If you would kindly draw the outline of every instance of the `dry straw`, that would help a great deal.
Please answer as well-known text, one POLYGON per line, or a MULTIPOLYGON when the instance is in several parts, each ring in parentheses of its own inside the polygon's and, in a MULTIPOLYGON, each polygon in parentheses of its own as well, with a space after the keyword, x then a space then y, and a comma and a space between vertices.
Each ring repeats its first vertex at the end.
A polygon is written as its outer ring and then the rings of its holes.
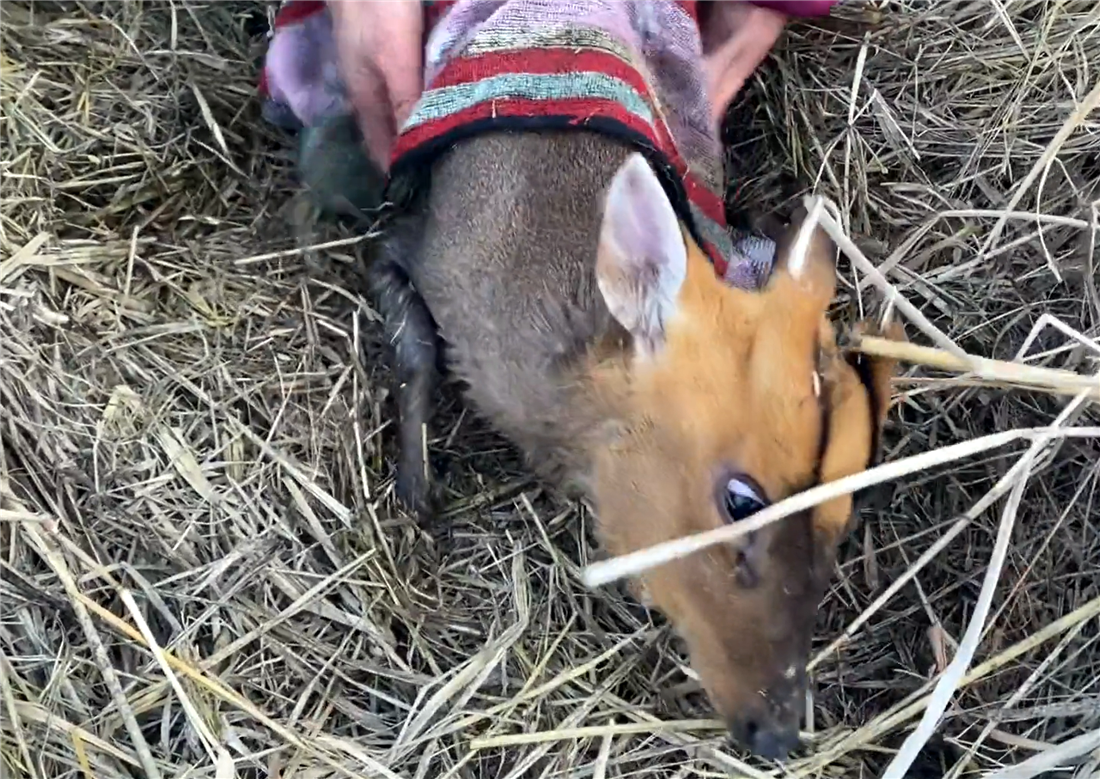
MULTIPOLYGON (((442 519, 421 528, 392 505, 392 385, 376 316, 360 292, 358 269, 370 237, 328 225, 301 236, 291 223, 291 141, 260 121, 255 95, 256 66, 274 4, 242 2, 4 2, 0 4, 0 773, 34 779, 385 777, 389 779, 744 777, 1075 777, 1095 775, 1100 602, 1098 403, 1100 118, 1096 114, 1100 12, 1094 0, 842 2, 826 22, 793 25, 727 122, 734 205, 785 211, 804 201, 841 248, 837 322, 885 313, 906 320, 910 345, 863 338, 848 347, 903 360, 882 468, 799 497, 807 506, 837 490, 875 483, 821 610, 805 749, 781 769, 732 749, 699 695, 672 632, 615 589, 582 586, 593 535, 584 509, 544 494, 517 457, 445 389, 429 448, 446 471, 442 519)), ((771 522, 797 504, 785 503, 760 516, 771 522)))

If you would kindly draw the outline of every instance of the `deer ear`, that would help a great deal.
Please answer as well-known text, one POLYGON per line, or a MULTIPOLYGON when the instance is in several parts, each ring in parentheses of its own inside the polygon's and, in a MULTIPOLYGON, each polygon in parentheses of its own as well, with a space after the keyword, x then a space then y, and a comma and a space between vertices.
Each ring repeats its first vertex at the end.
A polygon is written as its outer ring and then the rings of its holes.
MULTIPOLYGON (((891 383, 898 370, 898 361, 892 358, 863 355, 858 353, 848 354, 848 361, 856 371, 867 393, 872 419, 874 456, 868 467, 874 464, 881 446, 881 434, 891 403, 891 383)), ((877 335, 886 339, 901 342, 907 342, 907 335, 901 322, 897 320, 890 322, 883 330, 873 320, 864 320, 854 324, 853 331, 855 335, 877 335)))
POLYGON ((837 246, 821 226, 815 225, 811 228, 806 223, 808 215, 804 207, 799 207, 793 215, 790 225, 778 240, 775 265, 777 269, 782 269, 797 284, 802 296, 808 295, 815 305, 823 309, 829 306, 836 294, 836 270, 837 246))
POLYGON ((651 166, 640 153, 633 153, 621 166, 611 181, 606 197, 597 255, 597 282, 610 313, 630 333, 639 352, 647 356, 653 353, 663 344, 665 324, 676 313, 678 295, 686 274, 687 252, 680 223, 666 194, 651 166))
MULTIPOLYGON (((876 465, 882 452, 882 432, 891 403, 891 381, 897 372, 898 362, 892 358, 868 355, 850 351, 845 358, 851 370, 844 374, 848 390, 838 389, 831 417, 833 425, 828 447, 821 466, 822 481, 830 481, 876 465), (852 460, 853 452, 867 451, 866 459, 859 463, 852 460), (853 434, 863 438, 862 442, 852 439, 853 434)), ((815 527, 834 539, 851 530, 857 522, 859 512, 853 507, 888 502, 893 491, 873 487, 860 490, 848 497, 839 497, 818 505, 814 510, 815 527)), ((905 342, 907 338, 903 325, 896 320, 882 330, 872 319, 855 323, 853 335, 877 335, 891 340, 905 342)))

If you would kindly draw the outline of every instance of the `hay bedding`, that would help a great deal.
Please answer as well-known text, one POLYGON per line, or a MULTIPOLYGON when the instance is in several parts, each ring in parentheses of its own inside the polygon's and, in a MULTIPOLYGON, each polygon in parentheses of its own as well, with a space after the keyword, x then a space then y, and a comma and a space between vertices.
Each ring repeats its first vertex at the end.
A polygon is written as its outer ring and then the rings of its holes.
MULTIPOLYGON (((1025 488, 967 520, 966 514, 1018 461, 1020 445, 930 470, 873 491, 820 620, 811 749, 784 770, 739 761, 699 706, 668 630, 611 588, 587 592, 577 577, 591 554, 588 516, 539 492, 509 450, 450 398, 438 442, 451 496, 447 523, 421 530, 392 507, 387 379, 373 314, 359 294, 354 269, 365 239, 327 226, 312 237, 327 248, 302 251, 285 217, 292 188, 287 142, 260 123, 252 89, 268 6, 254 3, 38 3, 1 5, 3 129, 0 288, 1 775, 34 777, 595 777, 720 776, 879 776, 923 711, 933 675, 951 660, 974 612, 1002 512, 1016 523, 972 669, 910 776, 990 776, 1000 766, 1041 759, 1064 767, 1045 776, 1086 777, 1097 770, 1100 720, 1100 454, 1094 438, 1063 439, 1032 472, 1025 488), (920 569, 883 602, 888 586, 920 569)), ((838 202, 858 243, 911 302, 969 353, 1012 360, 1042 319, 1028 362, 1096 373, 1100 309, 1094 256, 1100 176, 1100 117, 1082 112, 1100 98, 1100 11, 1091 0, 849 6, 819 28, 796 28, 736 114, 733 161, 751 174, 736 198, 775 206, 813 183, 838 202)), ((904 394, 888 434, 891 460, 998 430, 1051 424, 1070 401, 914 367, 898 385, 904 394)), ((849 285, 837 313, 845 319, 880 299, 863 281, 860 295, 849 285)), ((1082 404, 1068 422, 1097 426, 1096 405, 1082 404)))

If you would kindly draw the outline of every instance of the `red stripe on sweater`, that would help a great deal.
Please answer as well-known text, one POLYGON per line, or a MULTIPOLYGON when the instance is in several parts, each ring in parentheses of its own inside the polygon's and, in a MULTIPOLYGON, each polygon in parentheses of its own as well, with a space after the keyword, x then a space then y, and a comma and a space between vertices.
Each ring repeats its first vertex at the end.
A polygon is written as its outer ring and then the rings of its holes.
POLYGON ((324 10, 326 3, 322 0, 289 0, 277 12, 272 29, 277 30, 286 25, 298 23, 311 16, 324 10))
MULTIPOLYGON (((578 51, 574 48, 533 48, 486 53, 467 58, 461 57, 447 64, 432 83, 428 91, 479 81, 494 76, 527 74, 540 75, 561 73, 596 72, 617 78, 628 84, 652 105, 653 101, 645 80, 636 69, 616 55, 600 51, 578 51)), ((575 115, 571 107, 581 103, 600 107, 593 113, 613 118, 650 138, 666 156, 684 181, 687 194, 709 218, 725 225, 725 211, 723 201, 698 180, 680 155, 671 133, 657 113, 652 126, 635 118, 618 102, 575 98, 564 100, 530 100, 507 96, 497 101, 498 108, 504 104, 523 105, 524 109, 509 109, 508 115, 575 115)), ((449 118, 426 121, 423 129, 417 127, 417 143, 427 140, 437 133, 448 132, 457 125, 449 118)), ((399 149, 411 148, 399 140, 399 149)), ((465 111, 456 116, 466 116, 465 111)))
POLYGON ((391 158, 391 164, 420 145, 460 128, 465 124, 480 120, 498 117, 517 117, 534 118, 571 117, 573 124, 583 125, 586 117, 612 118, 633 131, 646 137, 652 137, 652 125, 627 111, 620 103, 614 100, 591 98, 569 98, 553 100, 511 97, 506 99, 485 101, 425 122, 415 127, 405 130, 398 136, 391 158))
MULTIPOLYGON (((628 111, 616 100, 589 98, 576 98, 545 100, 512 97, 503 100, 483 102, 429 121, 400 133, 391 154, 391 166, 401 157, 422 145, 461 128, 465 124, 480 120, 507 117, 573 117, 573 123, 579 126, 585 125, 585 117, 613 119, 632 131, 653 140, 654 126, 628 111)), ((705 216, 721 225, 725 225, 724 205, 721 199, 699 181, 678 155, 671 152, 675 147, 668 144, 656 144, 656 148, 668 159, 681 178, 687 197, 705 216)), ((719 275, 724 274, 727 262, 720 252, 707 241, 702 247, 711 258, 719 275)))
POLYGON ((633 131, 650 139, 669 161, 683 181, 686 194, 709 219, 725 225, 725 213, 723 200, 700 181, 679 154, 662 122, 656 122, 657 127, 627 110, 619 101, 595 98, 538 99, 510 97, 504 99, 486 101, 423 123, 399 134, 391 156, 391 165, 404 154, 429 141, 457 129, 467 122, 499 116, 526 117, 542 117, 565 116, 573 117, 576 124, 583 125, 586 117, 611 118, 633 131))
POLYGON ((726 226, 725 205, 723 199, 701 182, 696 174, 687 169, 681 159, 673 163, 681 177, 687 197, 693 202, 706 217, 722 226, 726 226))

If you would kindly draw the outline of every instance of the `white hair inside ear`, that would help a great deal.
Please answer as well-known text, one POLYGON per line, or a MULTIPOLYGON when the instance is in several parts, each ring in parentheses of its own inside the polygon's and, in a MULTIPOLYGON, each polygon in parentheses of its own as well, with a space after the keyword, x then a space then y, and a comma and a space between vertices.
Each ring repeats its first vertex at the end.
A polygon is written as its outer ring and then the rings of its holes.
POLYGON ((805 268, 810 247, 811 238, 820 220, 824 207, 824 200, 819 196, 814 198, 806 217, 802 222, 787 260, 787 269, 791 276, 797 279, 803 274, 805 268))
POLYGON ((636 350, 643 356, 652 355, 664 342, 665 325, 676 313, 678 296, 686 274, 687 252, 679 220, 654 170, 642 154, 633 152, 614 175, 607 192, 597 254, 597 283, 610 312, 633 337, 636 350))

